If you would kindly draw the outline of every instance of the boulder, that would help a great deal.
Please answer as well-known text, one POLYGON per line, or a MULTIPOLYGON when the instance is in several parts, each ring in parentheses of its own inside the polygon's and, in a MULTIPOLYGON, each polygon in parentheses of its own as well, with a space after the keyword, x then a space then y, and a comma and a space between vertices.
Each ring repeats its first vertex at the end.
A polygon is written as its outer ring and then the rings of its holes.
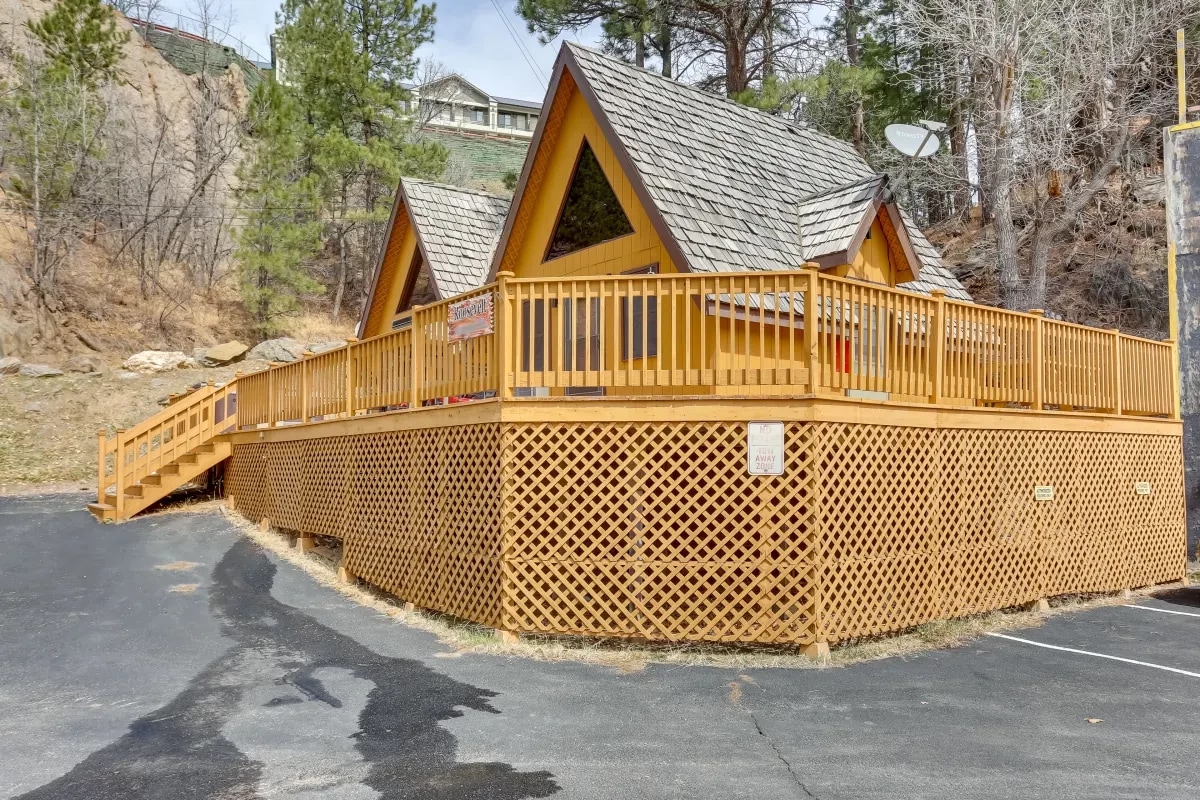
POLYGON ((249 349, 247 345, 235 340, 221 344, 205 350, 200 360, 203 365, 209 367, 219 366, 235 362, 243 359, 249 349))
POLYGON ((8 357, 0 358, 0 375, 12 375, 17 374, 22 364, 21 359, 10 356, 8 357))
POLYGON ((23 364, 19 369, 18 374, 24 377, 40 378, 59 377, 63 375, 63 371, 57 368, 41 364, 23 364))
POLYGON ((189 356, 184 353, 176 351, 155 351, 151 350, 138 353, 128 358, 123 365, 126 370, 146 374, 171 371, 176 369, 193 367, 195 363, 189 356))
POLYGON ((326 352, 345 346, 348 343, 344 340, 335 340, 331 341, 309 343, 306 349, 314 354, 318 354, 326 352))
POLYGON ((250 350, 246 357, 251 359, 287 363, 299 360, 305 350, 304 344, 294 339, 285 337, 263 341, 250 350))
POLYGON ((82 374, 87 374, 102 372, 102 365, 100 361, 94 357, 89 355, 76 355, 67 360, 64 366, 66 372, 82 374))

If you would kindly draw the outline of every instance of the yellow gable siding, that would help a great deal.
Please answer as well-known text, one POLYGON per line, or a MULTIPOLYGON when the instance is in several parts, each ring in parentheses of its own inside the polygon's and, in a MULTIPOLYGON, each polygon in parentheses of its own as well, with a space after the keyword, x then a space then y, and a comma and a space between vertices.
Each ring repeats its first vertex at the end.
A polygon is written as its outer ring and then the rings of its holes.
POLYGON ((408 281, 410 268, 413 264, 417 245, 414 226, 410 222, 406 207, 397 211, 395 224, 390 231, 382 263, 378 273, 376 286, 363 335, 367 338, 389 332, 404 288, 408 281))
POLYGON ((872 224, 870 237, 864 240, 852 263, 835 267, 827 272, 842 277, 849 277, 894 287, 896 283, 890 260, 886 234, 877 218, 872 224))
POLYGON ((544 176, 523 200, 532 210, 520 241, 511 240, 509 246, 517 250, 513 271, 521 278, 540 278, 616 274, 658 263, 660 273, 676 271, 644 208, 638 200, 629 181, 580 92, 572 85, 565 88, 571 95, 557 135, 552 143, 544 176), (544 262, 545 257, 585 136, 632 226, 634 233, 544 262))

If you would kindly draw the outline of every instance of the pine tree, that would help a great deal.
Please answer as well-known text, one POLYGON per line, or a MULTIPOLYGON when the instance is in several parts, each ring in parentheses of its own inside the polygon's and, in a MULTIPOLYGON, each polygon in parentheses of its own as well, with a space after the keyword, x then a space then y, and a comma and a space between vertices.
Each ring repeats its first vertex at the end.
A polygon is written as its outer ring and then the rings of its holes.
POLYGON ((416 75, 415 49, 433 37, 434 8, 411 0, 285 0, 280 35, 289 82, 304 112, 308 133, 304 152, 312 169, 320 177, 331 248, 337 255, 337 272, 334 282, 333 316, 338 318, 344 297, 355 278, 364 291, 381 242, 400 175, 435 178, 444 170, 448 152, 436 143, 412 140, 408 121, 399 104, 408 96, 403 86, 416 75))
POLYGON ((29 24, 29 29, 44 47, 48 59, 54 67, 66 71, 85 84, 93 86, 105 80, 115 79, 122 48, 128 39, 128 32, 119 32, 113 11, 98 0, 57 0, 53 7, 38 21, 29 24))
POLYGON ((246 217, 246 225, 235 233, 236 246, 235 255, 240 265, 240 282, 243 298, 260 333, 269 334, 277 330, 280 318, 296 309, 298 295, 319 293, 322 287, 305 272, 306 263, 319 250, 321 226, 318 218, 320 199, 316 177, 304 174, 302 161, 301 122, 295 103, 277 82, 268 79, 255 88, 248 109, 250 132, 247 157, 237 171, 239 209, 246 217))

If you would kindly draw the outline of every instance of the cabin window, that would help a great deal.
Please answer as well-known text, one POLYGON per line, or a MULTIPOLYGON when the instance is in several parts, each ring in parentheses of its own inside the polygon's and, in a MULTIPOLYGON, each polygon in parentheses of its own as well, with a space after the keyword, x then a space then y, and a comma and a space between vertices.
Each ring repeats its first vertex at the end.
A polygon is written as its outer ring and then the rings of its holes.
MULTIPOLYGON (((622 342, 622 360, 638 359, 657 356, 659 331, 658 324, 658 298, 654 296, 636 296, 631 298, 622 298, 620 305, 621 312, 620 319, 622 342)), ((623 273, 629 275, 652 275, 658 273, 658 264, 654 264, 623 273)), ((634 291, 641 291, 641 286, 635 283, 634 291)))
POLYGON ((577 299, 563 298, 562 305, 564 340, 563 344, 564 350, 563 369, 577 371, 598 370, 600 361, 600 298, 577 299))
POLYGON ((545 371, 545 333, 546 327, 545 300, 522 301, 521 316, 521 370, 526 371, 545 371))
POLYGON ((547 261, 632 233, 633 229, 602 169, 591 147, 585 139, 546 256, 547 261))

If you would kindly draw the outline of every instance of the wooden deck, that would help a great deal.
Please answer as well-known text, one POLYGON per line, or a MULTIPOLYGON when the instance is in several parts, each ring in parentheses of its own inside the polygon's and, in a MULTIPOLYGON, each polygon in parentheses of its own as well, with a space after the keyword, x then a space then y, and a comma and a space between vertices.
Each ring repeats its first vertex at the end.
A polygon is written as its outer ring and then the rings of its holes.
POLYGON ((799 645, 808 648, 1068 593, 1110 591, 1182 579, 1186 569, 1181 444, 1171 344, 857 283, 808 271, 796 274, 641 276, 552 281, 502 280, 466 297, 493 303, 493 324, 469 339, 451 340, 450 301, 416 309, 405 329, 196 391, 131 431, 101 439, 99 517, 126 519, 199 467, 225 459, 228 499, 246 517, 302 533, 342 539, 345 570, 410 602, 509 631, 799 645), (782 422, 785 433, 782 475, 751 475, 747 463, 747 422, 782 422))

